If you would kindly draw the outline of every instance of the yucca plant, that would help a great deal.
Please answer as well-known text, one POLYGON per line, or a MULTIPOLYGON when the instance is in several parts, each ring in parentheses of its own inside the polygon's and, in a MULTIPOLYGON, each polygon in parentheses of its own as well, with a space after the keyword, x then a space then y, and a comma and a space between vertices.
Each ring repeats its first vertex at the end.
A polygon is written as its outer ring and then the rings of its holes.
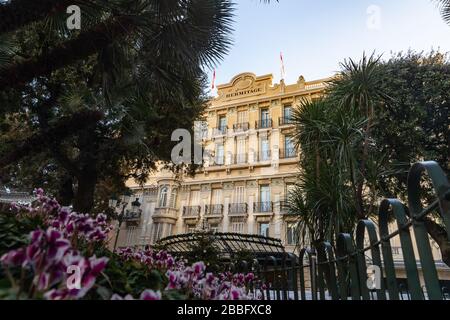
POLYGON ((361 143, 361 152, 357 159, 359 164, 355 169, 354 176, 354 181, 356 189, 355 199, 359 218, 362 219, 367 218, 368 213, 364 205, 364 191, 366 187, 367 164, 371 155, 370 145, 373 143, 372 138, 372 131, 375 120, 377 108, 382 108, 383 104, 390 99, 384 92, 381 85, 381 79, 378 75, 381 56, 375 56, 375 54, 368 56, 364 53, 362 59, 358 61, 351 59, 345 60, 341 65, 342 69, 337 76, 330 81, 328 90, 329 97, 338 108, 343 112, 353 114, 360 118, 364 117, 367 121, 362 132, 364 137, 361 143))
POLYGON ((294 137, 302 155, 299 165, 298 182, 295 189, 289 198, 290 213, 298 217, 299 236, 302 243, 307 244, 308 241, 313 245, 326 240, 334 242, 338 233, 343 232, 351 232, 357 219, 352 180, 356 157, 354 146, 362 139, 361 132, 365 122, 351 113, 343 113, 329 100, 325 99, 311 102, 305 100, 294 112, 293 121, 296 126, 294 137))

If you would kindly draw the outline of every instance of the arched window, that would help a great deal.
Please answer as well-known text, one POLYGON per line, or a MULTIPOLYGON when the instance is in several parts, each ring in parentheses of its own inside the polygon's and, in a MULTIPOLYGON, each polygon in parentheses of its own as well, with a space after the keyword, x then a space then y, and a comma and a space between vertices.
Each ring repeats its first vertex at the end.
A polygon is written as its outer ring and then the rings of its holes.
POLYGON ((177 194, 177 189, 175 188, 173 188, 171 194, 170 201, 170 205, 169 203, 170 208, 176 208, 177 194))
POLYGON ((159 202, 159 206, 160 208, 164 208, 167 207, 168 189, 167 187, 163 187, 160 192, 159 202))

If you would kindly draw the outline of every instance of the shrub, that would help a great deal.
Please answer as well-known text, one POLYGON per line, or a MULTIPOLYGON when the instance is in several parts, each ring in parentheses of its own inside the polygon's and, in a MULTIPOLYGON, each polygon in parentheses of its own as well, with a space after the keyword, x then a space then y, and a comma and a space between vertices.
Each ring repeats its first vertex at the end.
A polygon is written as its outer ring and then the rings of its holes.
POLYGON ((105 215, 78 214, 61 207, 55 200, 45 196, 42 190, 36 190, 38 200, 31 206, 14 205, 0 214, 0 231, 3 235, 0 239, 0 262, 3 270, 0 274, 0 299, 112 299, 116 300, 138 298, 144 300, 177 299, 233 300, 238 299, 253 299, 260 298, 249 290, 254 280, 254 274, 208 273, 204 262, 197 262, 189 264, 186 260, 176 259, 164 251, 155 251, 149 248, 143 250, 129 248, 120 250, 116 253, 111 252, 107 245, 108 234, 112 229, 105 215))

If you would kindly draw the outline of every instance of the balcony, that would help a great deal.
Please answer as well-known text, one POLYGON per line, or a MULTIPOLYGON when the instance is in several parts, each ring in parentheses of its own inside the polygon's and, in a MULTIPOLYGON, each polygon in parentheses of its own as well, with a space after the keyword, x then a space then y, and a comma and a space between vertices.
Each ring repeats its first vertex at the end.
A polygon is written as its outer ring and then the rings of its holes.
POLYGON ((281 149, 280 150, 280 159, 293 159, 297 158, 298 155, 295 148, 291 147, 293 148, 281 149))
POLYGON ((273 214, 273 202, 260 202, 258 203, 254 203, 254 214, 273 214))
POLYGON ((213 128, 212 133, 214 138, 215 137, 219 136, 223 136, 227 135, 228 131, 228 127, 220 127, 216 128, 213 128))
POLYGON ((287 200, 282 200, 284 201, 280 201, 279 204, 280 210, 280 214, 285 215, 290 215, 289 208, 290 210, 289 204, 287 200))
POLYGON ((234 156, 234 160, 233 164, 239 165, 243 165, 248 164, 248 154, 244 153, 246 154, 238 154, 234 156))
POLYGON ((279 120, 279 125, 280 127, 285 126, 290 126, 294 124, 294 122, 292 118, 290 117, 280 117, 279 120))
POLYGON ((229 216, 246 216, 248 213, 248 204, 246 203, 236 203, 234 204, 229 204, 229 216))
POLYGON ((205 206, 205 215, 207 218, 210 217, 223 217, 224 207, 223 205, 219 204, 217 205, 209 205, 205 206))
POLYGON ((273 123, 272 119, 263 119, 261 120, 256 122, 255 124, 255 128, 258 129, 269 129, 273 128, 273 123))
POLYGON ((183 209, 183 218, 188 219, 196 219, 200 218, 201 206, 185 206, 183 209))
POLYGON ((250 129, 250 125, 247 121, 246 123, 242 123, 234 124, 233 126, 233 130, 236 132, 245 132, 249 130, 250 129))
POLYGON ((225 164, 225 156, 220 156, 222 157, 217 156, 213 158, 213 166, 224 166, 225 164))
POLYGON ((166 218, 173 219, 177 219, 177 210, 176 208, 166 207, 160 207, 155 209, 155 212, 153 216, 153 219, 161 218, 162 219, 166 218))
POLYGON ((261 162, 270 161, 271 159, 271 150, 263 150, 262 152, 261 150, 258 156, 258 161, 261 162))

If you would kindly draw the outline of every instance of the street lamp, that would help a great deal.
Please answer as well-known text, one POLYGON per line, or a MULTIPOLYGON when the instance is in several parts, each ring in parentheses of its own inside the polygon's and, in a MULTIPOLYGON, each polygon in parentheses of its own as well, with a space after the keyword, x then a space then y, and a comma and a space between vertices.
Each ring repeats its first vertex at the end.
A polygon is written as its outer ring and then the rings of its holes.
POLYGON ((131 203, 132 207, 132 213, 135 214, 139 212, 139 208, 141 207, 141 203, 139 202, 139 198, 135 198, 137 199, 131 203))
POLYGON ((128 195, 122 195, 121 200, 117 200, 114 196, 109 200, 109 204, 112 209, 117 213, 117 219, 119 223, 114 244, 113 252, 115 252, 117 247, 117 244, 121 227, 124 220, 126 207, 127 207, 130 200, 130 196, 128 195), (122 206, 121 210, 120 207, 120 206, 122 206), (120 210, 118 213, 117 210, 120 210))
POLYGON ((134 219, 139 217, 139 208, 141 207, 141 203, 139 202, 139 198, 135 198, 137 199, 131 203, 131 212, 126 209, 131 199, 131 195, 122 195, 121 200, 117 200, 114 196, 109 201, 109 205, 116 213, 117 218, 118 222, 118 227, 114 244, 114 252, 116 251, 119 235, 122 225, 123 221, 127 220, 128 215, 129 216, 134 219))

